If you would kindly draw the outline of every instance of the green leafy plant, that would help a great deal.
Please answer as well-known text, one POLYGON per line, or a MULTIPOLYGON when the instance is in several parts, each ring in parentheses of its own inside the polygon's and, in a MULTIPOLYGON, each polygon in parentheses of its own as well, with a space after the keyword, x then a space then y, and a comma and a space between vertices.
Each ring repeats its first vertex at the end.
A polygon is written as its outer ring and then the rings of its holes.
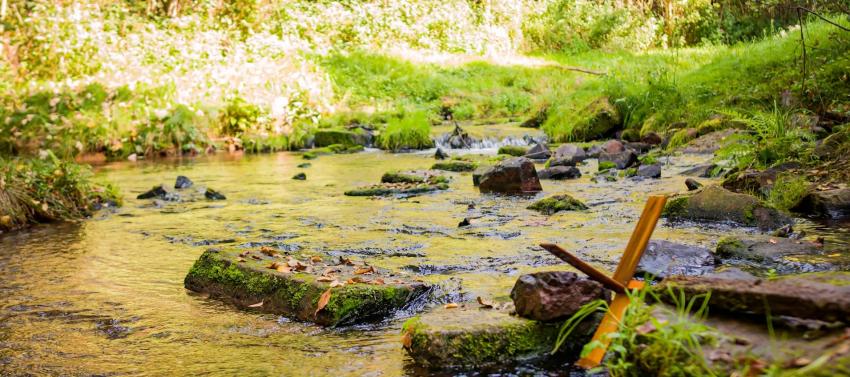
POLYGON ((391 119, 382 133, 378 136, 377 141, 378 146, 383 149, 396 151, 406 149, 423 149, 433 147, 433 142, 430 138, 430 123, 424 112, 420 111, 406 112, 401 118, 391 119))
POLYGON ((780 174, 773 184, 767 197, 767 203, 776 208, 784 210, 788 210, 798 204, 803 197, 807 194, 810 184, 803 176, 787 174, 780 174))

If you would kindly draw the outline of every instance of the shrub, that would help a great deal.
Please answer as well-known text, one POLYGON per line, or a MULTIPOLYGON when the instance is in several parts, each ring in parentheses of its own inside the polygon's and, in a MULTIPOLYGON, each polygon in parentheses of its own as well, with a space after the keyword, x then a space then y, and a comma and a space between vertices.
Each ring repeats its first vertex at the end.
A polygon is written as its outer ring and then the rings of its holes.
POLYGON ((250 131, 257 131, 261 129, 260 121, 263 113, 259 107, 246 101, 242 98, 237 96, 229 99, 225 107, 221 111, 218 118, 220 125, 219 131, 222 136, 238 136, 250 131))
POLYGON ((407 149, 424 149, 433 147, 433 142, 430 137, 430 131, 431 127, 427 117, 424 112, 418 111, 405 113, 401 118, 391 119, 382 133, 378 136, 377 141, 378 146, 382 149, 395 151, 407 149))

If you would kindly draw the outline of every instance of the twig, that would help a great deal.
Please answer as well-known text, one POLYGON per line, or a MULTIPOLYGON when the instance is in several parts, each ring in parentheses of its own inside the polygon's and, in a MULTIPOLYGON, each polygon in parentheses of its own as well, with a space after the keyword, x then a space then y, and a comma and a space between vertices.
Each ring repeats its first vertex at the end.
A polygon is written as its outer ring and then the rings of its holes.
POLYGON ((569 66, 557 65, 562 69, 572 71, 580 72, 594 75, 598 75, 603 76, 607 74, 607 72, 588 69, 579 67, 575 67, 569 66))
POLYGON ((828 19, 820 14, 809 9, 804 7, 798 6, 797 8, 798 14, 798 18, 799 18, 801 14, 801 10, 811 14, 832 25, 835 26, 844 31, 850 32, 850 28, 845 27, 828 19))
POLYGON ((807 62, 806 48, 805 41, 804 24, 802 15, 804 10, 805 9, 801 7, 797 7, 798 21, 800 25, 800 32, 802 51, 802 66, 801 70, 802 78, 801 89, 802 91, 801 96, 805 97, 806 88, 806 84, 807 68, 806 70, 807 62))

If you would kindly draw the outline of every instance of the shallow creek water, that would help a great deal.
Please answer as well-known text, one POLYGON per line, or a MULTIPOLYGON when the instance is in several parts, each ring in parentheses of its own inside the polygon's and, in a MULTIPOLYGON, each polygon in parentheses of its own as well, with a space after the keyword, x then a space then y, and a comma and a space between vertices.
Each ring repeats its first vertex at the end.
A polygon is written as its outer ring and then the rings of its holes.
MULTIPOLYGON (((595 161, 581 168, 586 176, 573 181, 543 181, 544 192, 535 197, 566 191, 589 204, 590 211, 543 216, 525 209, 535 198, 508 198, 482 195, 472 185, 470 173, 448 173, 454 178, 450 191, 404 199, 345 197, 342 191, 378 182, 384 171, 431 167, 433 153, 391 154, 374 151, 351 155, 322 156, 304 170, 295 166, 305 161, 293 153, 238 157, 218 156, 175 162, 118 163, 102 167, 98 173, 118 185, 126 197, 124 208, 77 223, 41 226, 0 237, 0 375, 179 375, 394 376, 418 374, 401 348, 399 333, 405 314, 376 325, 339 329, 326 329, 276 316, 247 312, 184 290, 182 279, 200 253, 216 242, 239 245, 251 242, 369 259, 372 264, 437 283, 451 277, 461 280, 462 299, 474 301, 477 296, 505 302, 518 274, 545 269, 570 269, 535 245, 542 242, 555 242, 610 272, 617 262, 647 195, 683 191, 685 177, 674 174, 709 157, 687 156, 672 159, 659 180, 592 183, 595 161), (150 201, 136 200, 135 196, 158 183, 173 184, 176 175, 189 175, 197 187, 208 186, 227 195, 228 201, 174 203, 155 208, 150 201), (307 181, 291 180, 298 171, 306 171, 307 181), (472 219, 471 227, 456 227, 465 216, 472 219)), ((672 226, 661 223, 653 237, 713 248, 718 236, 753 232, 751 228, 672 226)), ((831 228, 827 242, 846 248, 846 228, 831 228)))

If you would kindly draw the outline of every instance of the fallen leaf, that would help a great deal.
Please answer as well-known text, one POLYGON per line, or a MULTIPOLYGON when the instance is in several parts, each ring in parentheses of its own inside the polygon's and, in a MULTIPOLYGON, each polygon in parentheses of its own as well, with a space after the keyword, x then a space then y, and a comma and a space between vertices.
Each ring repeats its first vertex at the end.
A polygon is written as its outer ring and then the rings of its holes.
POLYGON ((786 368, 799 368, 804 367, 812 363, 811 359, 804 357, 800 357, 788 361, 785 365, 786 368))
POLYGON ((367 268, 368 267, 359 268, 354 271, 354 274, 359 275, 367 274, 371 274, 375 272, 375 271, 374 267, 370 266, 367 268))
POLYGON ((346 284, 342 282, 340 282, 337 280, 333 280, 330 284, 330 286, 331 288, 343 286, 346 284))
POLYGON ((773 244, 777 244, 777 241, 776 240, 771 238, 770 240, 769 238, 769 243, 773 244))
POLYGON ((341 257, 340 255, 339 259, 339 263, 340 265, 344 265, 353 266, 354 264, 349 258, 341 257))
POLYGON ((280 264, 276 269, 278 272, 287 273, 291 273, 291 268, 288 266, 284 264, 280 264))
POLYGON ((325 308, 328 304, 330 300, 331 296, 331 290, 330 288, 324 292, 319 298, 317 305, 317 308, 314 314, 314 316, 318 314, 318 312, 325 308))
POLYGON ((445 307, 443 308, 448 309, 452 309, 457 308, 459 307, 457 303, 449 303, 443 306, 445 307))
POLYGON ((272 269, 276 269, 281 266, 280 264, 276 262, 273 262, 267 266, 267 268, 272 269))
POLYGON ((240 257, 241 258, 237 258, 237 262, 242 263, 244 263, 246 260, 245 259, 240 257))
POLYGON ((263 246, 260 248, 260 252, 268 256, 275 256, 279 254, 275 249, 268 246, 263 246))
POLYGON ((264 303, 265 302, 261 301, 255 304, 250 305, 247 307, 254 308, 262 307, 264 303))
POLYGON ((250 255, 250 251, 244 251, 238 255, 241 257, 244 257, 250 255))
POLYGON ((383 285, 385 284, 384 280, 380 278, 376 278, 370 282, 370 284, 375 285, 383 285))
POLYGON ((405 332, 402 337, 402 343, 404 348, 410 348, 412 345, 412 336, 410 332, 405 332))
POLYGON ((317 281, 322 282, 331 282, 335 280, 331 277, 326 276, 322 276, 318 278, 317 277, 317 281))
POLYGON ((8 215, 3 215, 5 216, 0 217, 0 225, 5 226, 7 227, 11 225, 11 217, 8 215))
POLYGON ((354 277, 352 278, 347 280, 346 284, 352 284, 363 283, 367 281, 360 277, 354 277))
POLYGON ((322 275, 325 276, 331 276, 335 273, 337 272, 341 272, 341 270, 336 268, 330 267, 329 267, 324 270, 323 269, 322 275))
POLYGON ((258 260, 261 260, 262 258, 256 255, 253 255, 252 253, 251 258, 258 260))
POLYGON ((322 262, 322 258, 319 256, 312 256, 310 259, 312 263, 318 263, 322 262))
POLYGON ((477 298, 477 302, 481 305, 481 308, 486 309, 492 309, 494 306, 494 304, 490 302, 484 300, 482 297, 478 296, 477 298))

